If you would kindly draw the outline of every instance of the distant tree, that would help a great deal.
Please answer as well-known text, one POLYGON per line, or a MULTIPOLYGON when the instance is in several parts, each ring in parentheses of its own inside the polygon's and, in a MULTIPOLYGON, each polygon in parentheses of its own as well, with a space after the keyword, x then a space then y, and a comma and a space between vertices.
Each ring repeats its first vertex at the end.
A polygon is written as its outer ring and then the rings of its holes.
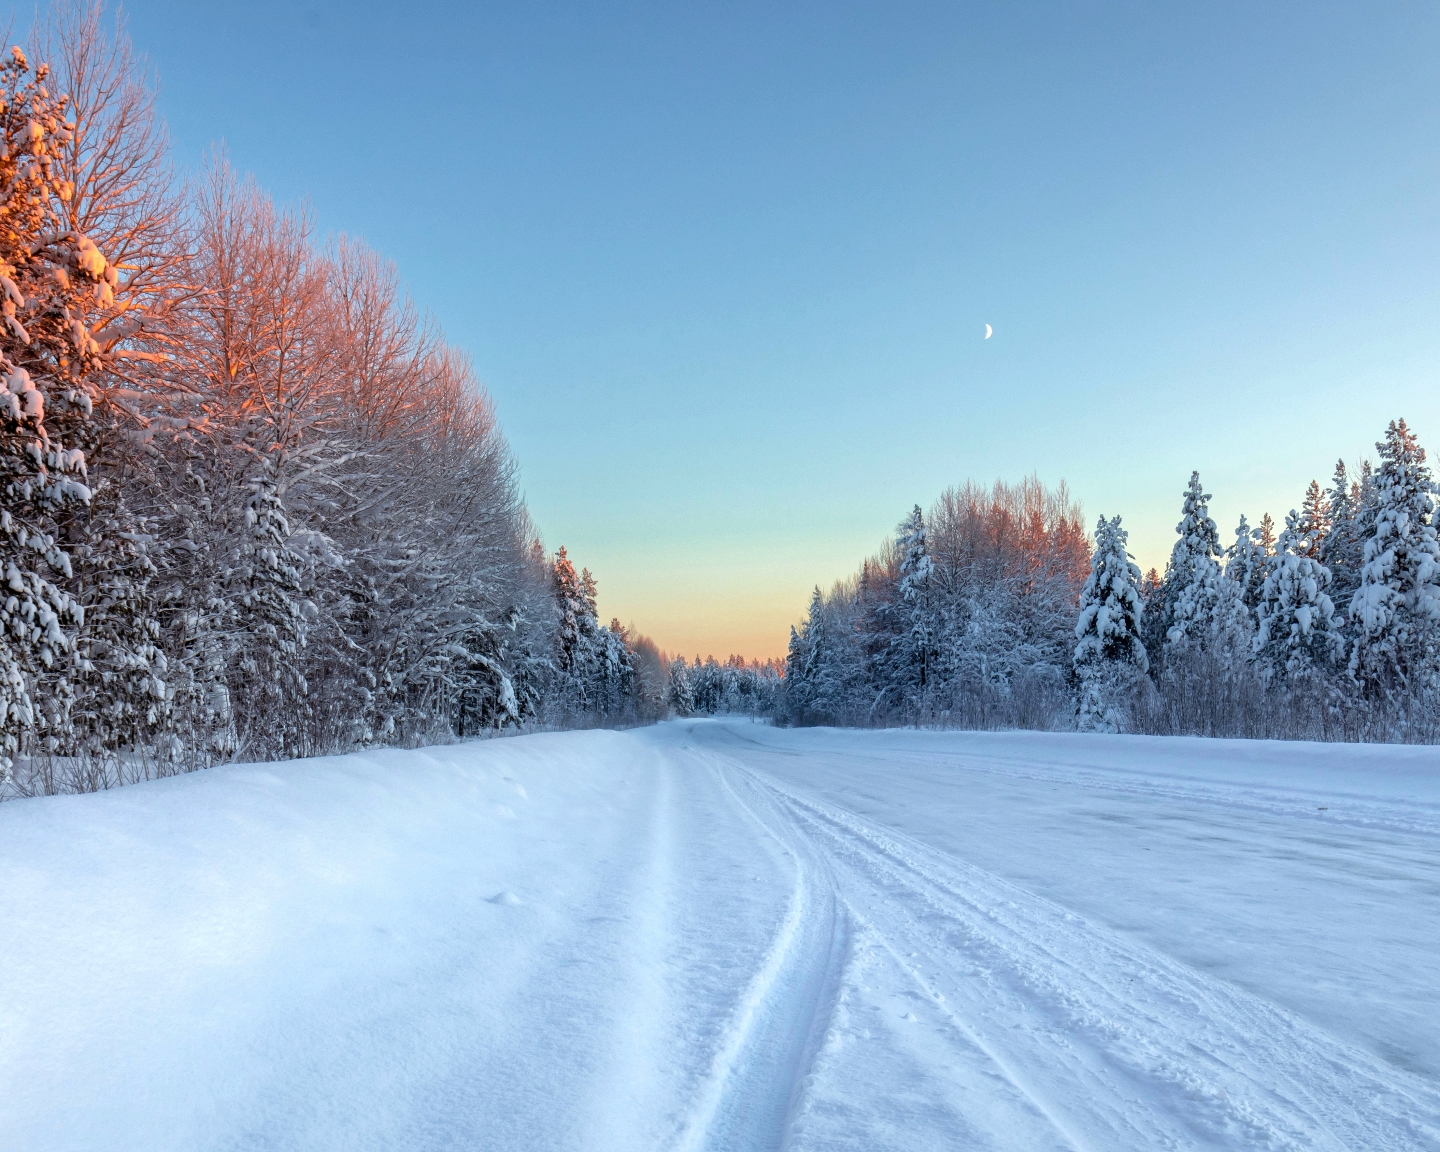
POLYGON ((686 716, 695 712, 695 701, 690 679, 690 671, 684 656, 677 656, 669 663, 668 674, 667 704, 678 716, 686 716))

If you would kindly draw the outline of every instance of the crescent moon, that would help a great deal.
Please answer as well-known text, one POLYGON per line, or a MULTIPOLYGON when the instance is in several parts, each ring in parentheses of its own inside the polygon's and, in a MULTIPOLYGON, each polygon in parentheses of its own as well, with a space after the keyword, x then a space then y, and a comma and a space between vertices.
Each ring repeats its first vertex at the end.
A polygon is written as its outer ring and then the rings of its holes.
POLYGON ((991 325, 987 323, 985 326, 985 336, 984 338, 988 340, 993 335, 993 329, 991 325))

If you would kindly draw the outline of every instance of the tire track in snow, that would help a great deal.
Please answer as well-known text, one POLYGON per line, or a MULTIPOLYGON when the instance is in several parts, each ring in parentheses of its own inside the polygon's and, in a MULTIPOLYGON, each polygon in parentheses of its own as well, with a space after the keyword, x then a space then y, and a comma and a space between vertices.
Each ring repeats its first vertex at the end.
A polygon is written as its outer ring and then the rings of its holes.
POLYGON ((985 1050, 1075 1148, 1440 1149, 1440 1095, 1433 1083, 1404 1072, 1267 1001, 1094 924, 962 860, 783 786, 733 755, 710 752, 748 792, 769 793, 772 805, 753 804, 758 813, 784 821, 828 866, 842 908, 859 936, 874 937, 955 1030, 955 1041, 985 1050))
POLYGON ((1429 1083, 1398 1071, 1271 1004, 1088 922, 987 872, 829 805, 798 794, 740 763, 730 760, 732 773, 775 798, 768 812, 780 815, 826 867, 842 907, 881 936, 887 951, 965 1040, 987 1052, 1076 1148, 1265 1147, 1303 1149, 1440 1149, 1440 1095, 1429 1083))
MULTIPOLYGON (((1035 1121, 1051 1132, 1045 1143, 1077 1152, 1090 1152, 1090 1147, 1052 1106, 1042 1092, 1037 1092, 1022 1071, 989 1045, 943 1004, 945 997, 929 987, 911 962, 897 950, 897 942, 843 894, 833 853, 802 822, 796 820, 788 796, 745 767, 724 756, 715 756, 716 765, 738 803, 798 860, 807 860, 814 875, 823 877, 828 886, 828 899, 850 925, 849 936, 862 935, 888 953, 894 963, 922 988, 926 1002, 939 1007, 972 1051, 958 1055, 959 1062, 973 1062, 975 1055, 1014 1090, 1015 1100, 1000 1102, 996 1111, 1007 1115, 1006 1128, 1013 1136, 1025 1132, 1036 1139, 1035 1121), (751 799, 741 799, 734 786, 740 782, 751 799), (1015 1116, 1016 1105, 1033 1116, 1015 1116)), ((826 1031, 814 1030, 805 1061, 794 1065, 788 1075, 792 1120, 804 1101, 803 1089, 809 1086, 811 1067, 826 1038, 826 1031)), ((784 1147, 782 1144, 721 1143, 716 1148, 784 1147)), ((827 1027, 842 993, 838 987, 829 996, 831 1008, 826 1014, 827 1027)))
MULTIPOLYGON (((737 1004, 723 1042, 715 1054, 704 1090, 692 1108, 676 1146, 678 1152, 745 1152, 784 1148, 791 1117, 804 1092, 806 1074, 828 1029, 846 960, 849 931, 829 869, 805 838, 792 835, 783 823, 757 815, 754 802, 742 799, 726 774, 719 779, 735 803, 767 835, 774 838, 795 863, 795 881, 784 917, 764 961, 737 1004)), ((766 793, 757 797, 762 805, 774 805, 766 793)))

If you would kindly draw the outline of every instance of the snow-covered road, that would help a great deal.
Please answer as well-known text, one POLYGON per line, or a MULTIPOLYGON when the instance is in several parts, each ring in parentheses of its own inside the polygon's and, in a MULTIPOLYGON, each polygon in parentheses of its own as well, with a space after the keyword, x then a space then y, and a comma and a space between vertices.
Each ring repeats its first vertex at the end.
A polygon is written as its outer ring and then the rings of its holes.
POLYGON ((0 805, 0 1138, 5 1149, 1160 1149, 1167 1148, 1440 1149, 1440 754, 1433 750, 1025 734, 793 731, 703 720, 626 733, 575 733, 215 771, 97 795, 0 805))

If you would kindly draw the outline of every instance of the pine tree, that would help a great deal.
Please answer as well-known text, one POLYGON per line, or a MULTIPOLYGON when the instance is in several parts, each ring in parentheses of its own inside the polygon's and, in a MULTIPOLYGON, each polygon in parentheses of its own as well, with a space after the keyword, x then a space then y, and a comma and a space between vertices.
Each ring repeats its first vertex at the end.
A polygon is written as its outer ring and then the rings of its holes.
MULTIPOLYGON (((1304 549, 1296 554, 1318 559, 1331 529, 1331 520, 1329 510, 1329 501, 1317 482, 1313 478, 1308 487, 1300 510, 1295 520, 1295 530, 1291 538, 1294 549, 1304 549)), ((1287 532, 1292 527, 1287 519, 1287 532)))
POLYGON ((1436 626, 1440 618, 1440 546, 1432 519, 1434 486, 1425 453, 1402 419, 1389 424, 1384 442, 1376 444, 1381 464, 1373 480, 1373 534, 1366 540, 1360 582, 1348 612, 1356 630, 1348 669, 1370 697, 1389 696, 1433 686, 1440 652, 1436 626))
POLYGON ((1268 557, 1275 555, 1276 543, 1276 536, 1272 517, 1266 511, 1254 532, 1254 538, 1261 549, 1262 555, 1268 557))
POLYGON ((1122 529, 1119 515, 1109 521, 1102 515, 1097 523, 1091 573, 1081 592, 1079 618, 1075 632, 1078 641, 1073 654, 1073 669, 1080 686, 1076 721, 1081 730, 1115 732, 1125 730, 1125 702, 1135 689, 1136 682, 1148 670, 1148 660, 1141 634, 1142 606, 1139 584, 1141 577, 1126 548, 1128 534, 1122 529))
POLYGON ((1258 628, 1252 645, 1256 663, 1265 679, 1293 681, 1318 675, 1332 667, 1343 650, 1343 641, 1334 618, 1334 605, 1327 591, 1332 579, 1329 570, 1314 557, 1314 530, 1306 513, 1291 511, 1278 541, 1276 558, 1263 586, 1258 612, 1258 628))

